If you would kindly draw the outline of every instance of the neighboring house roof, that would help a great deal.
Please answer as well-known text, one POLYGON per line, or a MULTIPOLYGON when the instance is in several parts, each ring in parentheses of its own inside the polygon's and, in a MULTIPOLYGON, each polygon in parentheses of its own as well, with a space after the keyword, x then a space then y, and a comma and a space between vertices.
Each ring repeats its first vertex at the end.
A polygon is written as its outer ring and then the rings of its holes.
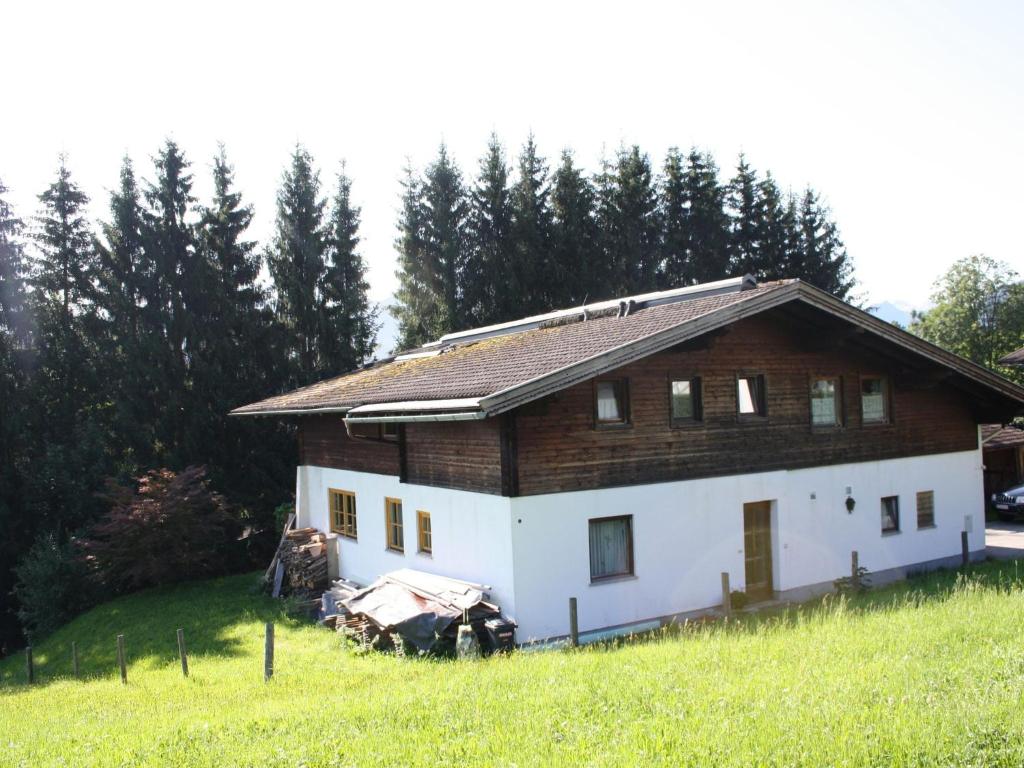
POLYGON ((1024 348, 1021 348, 1005 356, 999 360, 1000 364, 1008 366, 1024 366, 1024 348))
POLYGON ((232 415, 275 415, 326 412, 347 413, 350 420, 399 421, 439 418, 479 418, 494 415, 775 307, 798 305, 831 315, 892 344, 974 382, 991 395, 1010 400, 1017 409, 1024 403, 1024 390, 1003 377, 933 345, 797 279, 755 284, 749 277, 606 302, 449 335, 439 341, 337 377, 233 410, 232 415))
POLYGON ((1024 429, 1012 425, 986 424, 981 426, 982 440, 983 449, 998 449, 1015 447, 1024 445, 1024 429))

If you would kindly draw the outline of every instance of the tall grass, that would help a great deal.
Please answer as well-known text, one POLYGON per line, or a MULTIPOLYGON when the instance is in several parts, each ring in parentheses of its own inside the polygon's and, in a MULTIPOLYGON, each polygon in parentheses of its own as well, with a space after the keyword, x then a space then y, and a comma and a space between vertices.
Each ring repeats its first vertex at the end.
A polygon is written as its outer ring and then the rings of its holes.
POLYGON ((0 763, 7 765, 343 766, 356 765, 655 765, 1018 766, 1024 764, 1024 575, 1012 563, 979 565, 968 575, 937 573, 862 596, 828 599, 765 616, 744 616, 731 622, 673 627, 645 638, 570 651, 514 654, 473 663, 359 654, 329 632, 287 619, 273 602, 249 592, 253 577, 238 577, 141 594, 109 603, 74 621, 36 649, 39 684, 25 687, 20 657, 0 661, 0 763), (262 682, 262 626, 270 619, 277 621, 277 671, 269 685, 262 682), (190 679, 182 679, 176 658, 174 629, 184 626, 192 651, 190 679), (127 688, 117 679, 113 638, 124 631, 131 661, 127 688), (79 643, 85 680, 68 679, 72 639, 79 643))

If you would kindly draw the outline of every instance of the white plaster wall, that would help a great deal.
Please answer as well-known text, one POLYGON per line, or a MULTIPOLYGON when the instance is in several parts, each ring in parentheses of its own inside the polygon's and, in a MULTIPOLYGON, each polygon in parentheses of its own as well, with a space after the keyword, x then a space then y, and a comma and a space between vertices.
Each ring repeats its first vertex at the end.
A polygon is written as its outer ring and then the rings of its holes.
POLYGON ((981 449, 958 453, 688 481, 517 498, 510 501, 519 642, 568 633, 568 597, 577 596, 581 632, 714 606, 721 602, 721 571, 729 571, 733 588, 744 588, 743 503, 772 499, 773 585, 778 591, 827 582, 849 572, 851 550, 858 550, 861 564, 873 572, 959 554, 966 515, 974 517, 968 543, 972 551, 984 549, 984 522, 981 449), (635 577, 591 585, 589 570, 588 519, 623 514, 633 514, 635 577), (901 533, 882 535, 880 498, 891 495, 900 496, 901 533), (916 527, 916 492, 934 490, 936 527, 918 531, 916 527), (857 503, 852 515, 844 507, 847 486, 857 503))
POLYGON ((512 567, 512 545, 510 531, 510 499, 501 496, 403 483, 395 476, 300 465, 297 471, 297 526, 313 526, 324 531, 330 531, 328 490, 332 488, 356 493, 358 541, 338 536, 340 575, 366 585, 384 573, 405 567, 490 585, 492 599, 500 604, 506 615, 515 616, 512 567), (405 553, 401 555, 386 548, 385 497, 402 499, 405 553), (417 509, 431 513, 433 555, 417 553, 417 509))

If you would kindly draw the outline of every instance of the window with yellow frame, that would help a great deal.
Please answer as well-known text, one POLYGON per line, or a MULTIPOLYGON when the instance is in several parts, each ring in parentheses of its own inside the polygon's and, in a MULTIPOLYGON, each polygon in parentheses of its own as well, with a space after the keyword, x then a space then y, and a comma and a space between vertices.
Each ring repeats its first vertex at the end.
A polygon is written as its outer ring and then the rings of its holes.
POLYGON ((329 489, 329 498, 330 527, 331 531, 352 539, 357 539, 356 497, 354 493, 342 490, 329 489))
POLYGON ((392 498, 386 498, 385 502, 386 520, 386 533, 387 549, 399 552, 404 552, 404 539, 402 509, 402 503, 400 499, 392 498))
POLYGON ((419 510, 417 516, 418 552, 426 554, 432 554, 432 543, 431 520, 430 513, 425 511, 419 510))

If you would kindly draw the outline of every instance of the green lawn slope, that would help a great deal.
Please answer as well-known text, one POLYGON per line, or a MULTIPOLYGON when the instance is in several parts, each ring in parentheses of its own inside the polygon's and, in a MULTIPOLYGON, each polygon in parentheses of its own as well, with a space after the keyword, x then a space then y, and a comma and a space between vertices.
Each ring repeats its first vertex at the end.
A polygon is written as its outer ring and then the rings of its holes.
POLYGON ((252 592, 255 575, 235 577, 136 594, 96 608, 36 647, 37 684, 25 686, 22 655, 0 661, 0 764, 23 766, 408 766, 656 765, 1017 766, 1024 764, 1024 576, 1013 562, 976 566, 966 577, 946 571, 852 600, 828 600, 776 615, 658 635, 642 642, 569 651, 519 653, 473 663, 364 654, 348 649, 336 634, 285 617, 279 604, 252 592), (277 623, 277 671, 269 685, 262 680, 263 622, 277 623), (184 627, 191 652, 191 677, 183 680, 176 656, 175 629, 184 627), (115 665, 115 637, 124 632, 129 656, 128 686, 121 685, 115 665), (78 642, 84 679, 70 680, 70 641, 78 642))

